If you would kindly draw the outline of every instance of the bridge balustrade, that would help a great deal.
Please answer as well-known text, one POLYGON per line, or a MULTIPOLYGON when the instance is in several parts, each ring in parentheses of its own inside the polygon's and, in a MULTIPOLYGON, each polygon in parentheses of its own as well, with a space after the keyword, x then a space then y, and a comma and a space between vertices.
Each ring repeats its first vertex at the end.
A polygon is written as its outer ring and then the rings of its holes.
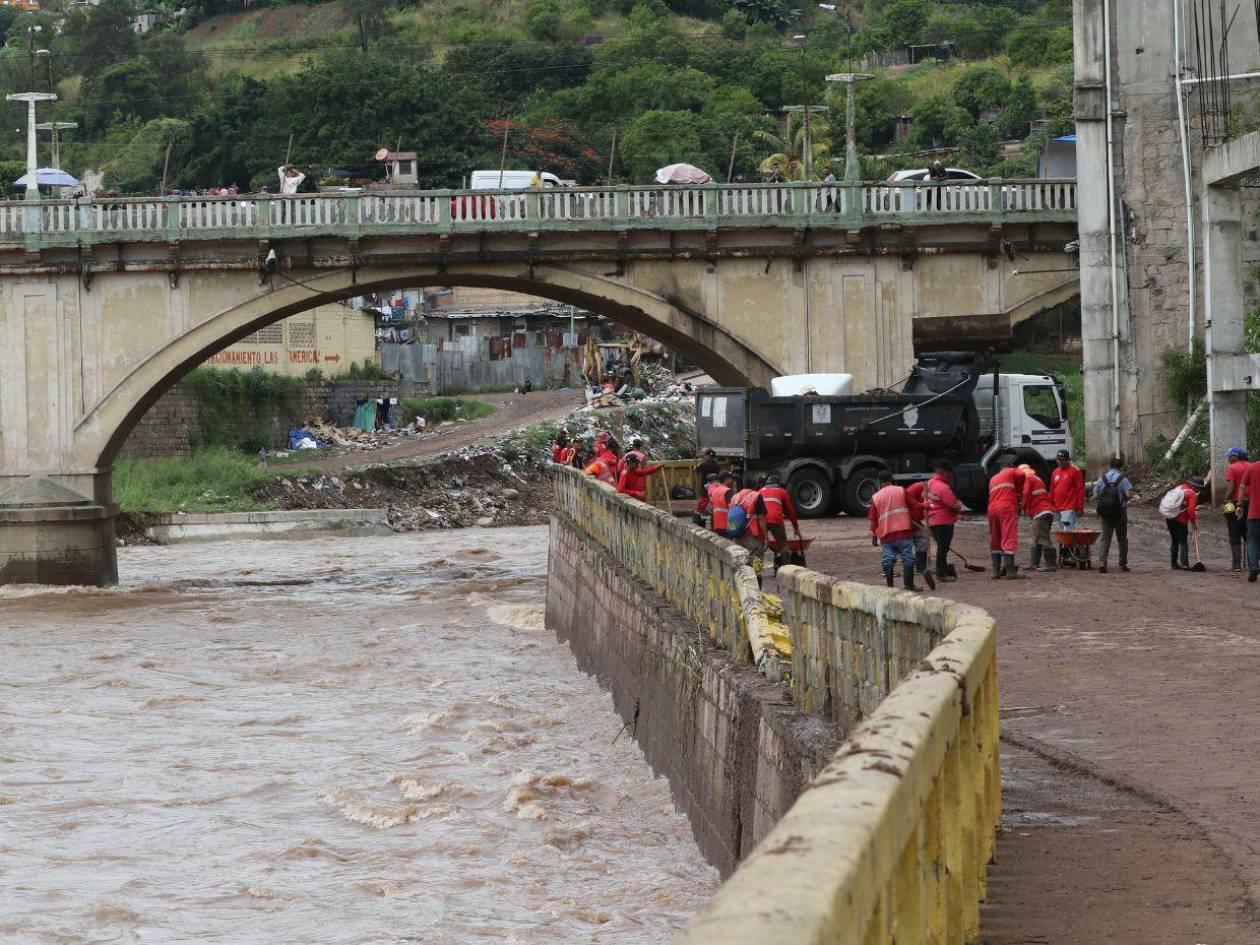
POLYGON ((1070 180, 992 181, 970 183, 810 183, 531 189, 523 191, 346 192, 288 196, 262 194, 227 197, 114 198, 0 202, 0 236, 26 237, 28 242, 50 246, 119 240, 278 237, 287 235, 343 235, 601 229, 613 231, 636 228, 709 229, 720 227, 840 227, 851 229, 891 222, 914 224, 1020 221, 1075 221, 1076 183, 1070 180))

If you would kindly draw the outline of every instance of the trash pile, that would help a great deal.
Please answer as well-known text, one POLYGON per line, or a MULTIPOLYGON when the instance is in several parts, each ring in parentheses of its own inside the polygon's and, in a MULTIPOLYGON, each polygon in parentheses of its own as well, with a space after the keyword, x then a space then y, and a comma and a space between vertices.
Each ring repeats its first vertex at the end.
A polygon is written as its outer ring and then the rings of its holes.
MULTIPOLYGON (((395 531, 546 524, 552 504, 550 443, 557 424, 541 424, 511 433, 491 442, 470 445, 424 460, 400 459, 339 473, 311 473, 273 478, 259 485, 250 495, 283 509, 386 508, 389 523, 395 531)), ((645 439, 650 457, 666 459, 692 456, 694 452, 694 410, 689 403, 669 403, 650 408, 634 406, 600 412, 577 411, 560 424, 589 452, 597 433, 606 429, 624 444, 635 438, 645 439)), ((313 433, 334 445, 340 429, 308 425, 313 433)))
POLYGON ((638 368, 638 386, 629 381, 615 390, 596 392, 594 388, 588 390, 588 402, 583 409, 587 411, 627 405, 631 403, 653 404, 690 402, 694 395, 694 385, 677 379, 669 369, 658 363, 641 363, 638 368))

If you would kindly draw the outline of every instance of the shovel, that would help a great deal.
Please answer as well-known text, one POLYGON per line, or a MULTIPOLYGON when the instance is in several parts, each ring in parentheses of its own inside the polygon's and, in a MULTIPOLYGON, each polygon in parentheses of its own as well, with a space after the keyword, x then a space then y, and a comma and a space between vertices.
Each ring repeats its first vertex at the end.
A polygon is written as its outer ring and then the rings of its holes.
POLYGON ((1190 570, 1194 572, 1205 572, 1206 568, 1201 559, 1201 554, 1199 546, 1198 531, 1196 526, 1193 532, 1194 538, 1195 552, 1196 562, 1191 566, 1190 570))
POLYGON ((960 552, 952 548, 951 548, 949 553, 956 556, 963 561, 964 568, 969 571, 974 572, 983 573, 986 569, 980 566, 970 564, 966 557, 960 552))

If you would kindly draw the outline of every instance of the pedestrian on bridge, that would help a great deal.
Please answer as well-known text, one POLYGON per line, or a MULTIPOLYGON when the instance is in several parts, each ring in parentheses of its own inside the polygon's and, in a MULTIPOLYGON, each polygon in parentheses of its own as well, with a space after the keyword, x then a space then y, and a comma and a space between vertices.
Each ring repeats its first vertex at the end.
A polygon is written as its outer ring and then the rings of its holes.
POLYGON ((1050 536, 1055 514, 1053 504, 1046 485, 1029 464, 1022 464, 1018 468, 1024 475, 1024 484, 1021 497, 1022 507, 1033 523, 1033 542, 1030 553, 1030 570, 1052 572, 1058 569, 1056 548, 1050 536))
POLYGON ((880 488, 872 497, 868 513, 872 537, 872 544, 881 547, 881 568, 889 588, 894 587, 894 569, 899 558, 902 565, 903 588, 914 592, 920 589, 914 584, 915 562, 913 538, 913 527, 905 489, 893 482, 891 471, 883 467, 878 474, 880 488))
POLYGON ((284 195, 293 195, 297 193, 301 184, 305 179, 305 175, 300 172, 291 164, 285 164, 278 168, 278 172, 280 187, 280 193, 284 195))
POLYGON ((1005 578, 1012 579, 1024 578, 1018 569, 1015 558, 1018 546, 1018 519, 1024 484, 1024 474, 1015 468, 1013 459, 1007 457, 999 461, 999 471, 989 480, 988 516, 990 531, 990 546, 993 572, 992 579, 1005 578))
POLYGON ((1113 534, 1118 544, 1120 572, 1128 572, 1127 504, 1135 495, 1132 485, 1123 472, 1123 461, 1118 455, 1110 460, 1109 469, 1094 482, 1092 491, 1096 501, 1096 508, 1102 524, 1099 574, 1106 574, 1108 569, 1107 563, 1113 534))
POLYGON ((936 544, 936 581, 949 582, 956 580, 949 572, 948 557, 951 546, 956 521, 963 510, 963 505, 952 489, 953 464, 947 458, 936 461, 933 477, 928 481, 924 493, 927 509, 928 524, 931 535, 936 544))

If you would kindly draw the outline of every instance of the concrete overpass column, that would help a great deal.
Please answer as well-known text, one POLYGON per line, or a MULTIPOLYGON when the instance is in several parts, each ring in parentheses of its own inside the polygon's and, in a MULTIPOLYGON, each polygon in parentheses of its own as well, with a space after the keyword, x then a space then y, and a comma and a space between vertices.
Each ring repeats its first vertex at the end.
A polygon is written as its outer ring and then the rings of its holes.
MULTIPOLYGON (((1105 467, 1108 456, 1122 451, 1119 420, 1118 345, 1117 313, 1122 324, 1127 321, 1126 277, 1120 257, 1124 249, 1118 234, 1112 234, 1113 192, 1109 184, 1108 114, 1111 107, 1107 94, 1108 43, 1104 20, 1104 0, 1078 0, 1074 5, 1074 114, 1077 138, 1079 259, 1081 295, 1086 451, 1090 469, 1105 467)), ((1118 152, 1117 128, 1111 130, 1111 158, 1118 152)))
POLYGON ((117 509, 110 499, 110 471, 80 468, 73 455, 74 426, 81 398, 81 340, 75 307, 64 305, 56 283, 45 280, 12 281, 0 295, 0 583, 85 584, 100 586, 117 582, 114 522, 117 509))
POLYGON ((1205 340, 1208 363, 1211 465, 1213 497, 1224 496, 1225 450, 1234 445, 1246 446, 1246 390, 1232 389, 1233 381, 1222 368, 1222 360, 1243 355, 1245 301, 1242 289, 1246 279, 1242 260, 1243 229, 1241 196, 1237 184, 1204 188, 1203 207, 1208 306, 1205 340))

